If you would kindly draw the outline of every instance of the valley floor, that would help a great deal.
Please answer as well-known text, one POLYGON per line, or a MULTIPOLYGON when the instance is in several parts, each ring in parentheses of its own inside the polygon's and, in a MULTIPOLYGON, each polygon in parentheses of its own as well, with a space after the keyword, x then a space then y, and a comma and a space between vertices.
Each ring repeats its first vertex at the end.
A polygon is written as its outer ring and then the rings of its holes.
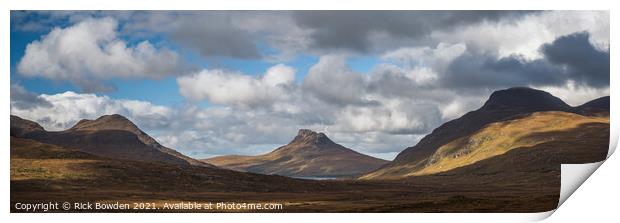
MULTIPOLYGON (((56 151, 48 149, 37 151, 19 144, 20 139, 13 139, 11 166, 11 212, 25 212, 16 208, 16 203, 23 203, 71 202, 127 203, 132 209, 124 210, 113 209, 103 210, 76 210, 72 208, 70 212, 267 212, 539 212, 551 210, 557 206, 560 185, 559 168, 540 173, 532 174, 518 169, 507 174, 487 174, 477 175, 460 173, 417 177, 395 181, 309 180, 246 173, 201 167, 181 167, 170 165, 102 159, 78 152, 56 151), (272 203, 282 204, 282 208, 274 210, 178 210, 162 209, 165 203, 172 204, 181 202, 272 203), (154 210, 134 209, 133 203, 153 203, 160 209, 154 210), (29 149, 26 154, 22 149, 29 149)), ((62 209, 51 212, 67 212, 62 209)))
MULTIPOLYGON (((15 203, 64 202, 90 202, 113 203, 117 202, 131 204, 132 210, 84 210, 88 212, 96 212, 100 211, 113 212, 222 212, 246 211, 255 212, 539 212, 551 210, 557 206, 559 191, 559 182, 544 182, 548 184, 534 187, 517 184, 485 183, 476 185, 456 183, 450 177, 419 179, 414 182, 366 182, 362 183, 350 182, 323 182, 327 188, 304 191, 279 192, 229 191, 185 191, 181 190, 171 191, 151 191, 119 189, 115 190, 107 189, 51 190, 47 191, 27 189, 26 182, 11 182, 11 203, 13 212, 21 212, 15 209, 15 203), (165 203, 173 204, 179 202, 215 203, 219 202, 252 203, 274 203, 284 205, 280 210, 161 210, 165 203), (132 203, 155 203, 159 210, 135 210, 132 203), (326 189, 331 187, 338 189, 326 189)), ((552 173, 545 178, 555 178, 552 173)))

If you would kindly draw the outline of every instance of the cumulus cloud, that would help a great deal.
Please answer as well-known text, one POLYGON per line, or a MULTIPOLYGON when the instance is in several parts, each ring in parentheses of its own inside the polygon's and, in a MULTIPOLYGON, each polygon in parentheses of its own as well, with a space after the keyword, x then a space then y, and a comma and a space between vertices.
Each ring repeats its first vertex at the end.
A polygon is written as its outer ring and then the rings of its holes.
POLYGON ((101 91, 110 90, 109 86, 102 85, 101 80, 107 80, 113 78, 160 78, 167 75, 174 75, 180 68, 180 63, 177 53, 164 48, 157 48, 148 41, 143 41, 131 47, 124 41, 118 37, 117 30, 118 23, 115 19, 107 17, 99 19, 87 19, 71 26, 63 28, 57 27, 40 39, 27 45, 26 50, 17 67, 19 73, 27 77, 42 77, 54 80, 69 81, 79 86, 85 91, 101 91))
POLYGON ((181 95, 192 100, 202 100, 206 99, 210 102, 218 104, 231 104, 239 106, 247 106, 251 107, 258 106, 268 106, 280 98, 287 97, 286 89, 291 87, 295 79, 295 68, 280 64, 270 68, 265 75, 258 77, 253 77, 237 72, 229 72, 222 70, 203 70, 195 74, 178 78, 177 82, 179 86, 181 95))
POLYGON ((452 45, 441 43, 434 48, 428 47, 407 47, 387 52, 381 56, 383 63, 379 64, 371 71, 368 89, 372 92, 386 96, 395 97, 393 96, 411 98, 441 100, 446 97, 446 89, 440 91, 437 87, 438 80, 445 71, 446 67, 466 51, 466 45, 462 44, 454 44, 452 45))
POLYGON ((346 64, 346 59, 344 56, 334 55, 327 55, 320 58, 317 64, 313 65, 304 79, 302 87, 308 93, 312 94, 320 99, 331 103, 340 104, 345 104, 363 103, 364 85, 364 80, 362 76, 353 72, 346 64))
POLYGON ((412 103, 406 100, 391 100, 387 99, 382 101, 381 106, 351 107, 347 107, 339 111, 336 122, 337 130, 344 132, 384 132, 394 134, 422 134, 433 128, 435 123, 441 122, 440 112, 436 106, 432 104, 420 103, 412 103))

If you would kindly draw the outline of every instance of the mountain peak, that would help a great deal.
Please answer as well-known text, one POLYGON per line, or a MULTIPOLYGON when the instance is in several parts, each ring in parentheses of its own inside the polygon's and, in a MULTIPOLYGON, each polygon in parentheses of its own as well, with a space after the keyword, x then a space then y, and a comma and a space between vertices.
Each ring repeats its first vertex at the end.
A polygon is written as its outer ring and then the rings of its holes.
POLYGON ((142 142, 146 144, 158 148, 162 146, 152 138, 145 133, 140 129, 135 124, 125 117, 116 113, 111 115, 104 115, 94 120, 83 119, 77 123, 73 127, 68 130, 73 131, 91 131, 114 130, 121 130, 130 132, 136 135, 142 142))
POLYGON ((558 98, 547 92, 526 87, 516 87, 493 92, 482 108, 485 110, 510 109, 521 108, 533 108, 545 110, 563 110, 570 109, 570 106, 558 98))
POLYGON ((313 144, 323 144, 332 142, 333 143, 324 133, 320 133, 313 131, 309 129, 300 129, 297 135, 290 144, 296 143, 313 144))
POLYGON ((124 116, 117 114, 113 114, 111 115, 104 115, 100 117, 95 120, 91 120, 85 119, 81 120, 75 125, 70 130, 125 130, 133 132, 139 130, 137 126, 124 116))

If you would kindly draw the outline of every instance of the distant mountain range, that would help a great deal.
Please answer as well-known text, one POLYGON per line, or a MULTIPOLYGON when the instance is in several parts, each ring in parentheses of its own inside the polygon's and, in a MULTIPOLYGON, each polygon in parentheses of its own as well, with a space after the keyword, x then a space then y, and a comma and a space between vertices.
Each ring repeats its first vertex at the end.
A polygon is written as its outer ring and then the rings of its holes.
POLYGON ((254 156, 229 155, 200 160, 196 160, 164 146, 138 128, 136 125, 121 115, 106 115, 94 120, 81 120, 69 129, 62 131, 46 131, 37 123, 11 115, 11 136, 35 140, 39 142, 74 149, 94 155, 116 159, 209 167, 219 167, 238 171, 298 177, 344 177, 361 176, 361 179, 379 179, 398 178, 439 173, 471 164, 506 153, 518 147, 531 146, 550 141, 548 137, 534 140, 526 137, 536 134, 546 134, 588 124, 609 125, 609 97, 602 97, 576 107, 571 107, 558 98, 546 92, 529 88, 518 87, 494 92, 481 108, 468 113, 457 119, 445 123, 420 140, 416 145, 405 149, 391 162, 362 154, 334 142, 324 134, 302 128, 291 142, 266 154, 254 156), (553 124, 548 126, 540 123, 553 124), (496 134, 506 135, 501 137, 496 134))
POLYGON ((319 133, 306 129, 300 129, 296 137, 289 143, 265 155, 251 156, 223 156, 202 160, 202 161, 221 167, 235 170, 266 174, 273 174, 298 177, 331 177, 354 176, 369 172, 379 167, 388 162, 388 161, 376 158, 362 154, 338 144, 334 142, 323 133, 319 133))
POLYGON ((529 88, 518 87, 494 92, 482 107, 466 114, 459 118, 445 123, 420 140, 415 146, 407 148, 397 155, 396 159, 375 171, 360 177, 364 179, 401 178, 410 176, 435 173, 470 164, 493 156, 502 154, 511 149, 516 147, 541 143, 549 140, 522 139, 517 137, 527 137, 539 133, 546 133, 550 134, 555 131, 568 130, 579 131, 577 124, 598 123, 603 123, 608 129, 609 117, 599 119, 584 117, 588 115, 609 115, 609 97, 600 98, 576 107, 571 107, 558 98, 546 92, 529 88), (495 129, 499 125, 509 125, 509 128, 495 129), (537 126, 542 123, 551 124, 554 126, 537 126), (515 130, 519 130, 519 135, 515 135, 515 130), (493 137, 484 133, 494 133, 493 137), (540 112, 556 111, 549 113, 540 113, 540 112), (518 140, 526 140, 526 144, 518 140), (504 133, 502 137, 495 136, 504 133), (453 159, 445 158, 451 155, 453 159), (489 146, 483 148, 483 144, 489 146))

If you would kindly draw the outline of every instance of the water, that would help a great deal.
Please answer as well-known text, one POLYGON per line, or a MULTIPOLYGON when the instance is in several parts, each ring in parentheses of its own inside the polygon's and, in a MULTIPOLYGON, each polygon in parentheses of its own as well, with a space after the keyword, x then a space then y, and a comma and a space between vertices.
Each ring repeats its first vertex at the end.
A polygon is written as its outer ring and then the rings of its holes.
POLYGON ((295 178, 299 179, 316 180, 334 180, 338 178, 335 177, 292 177, 295 178))

